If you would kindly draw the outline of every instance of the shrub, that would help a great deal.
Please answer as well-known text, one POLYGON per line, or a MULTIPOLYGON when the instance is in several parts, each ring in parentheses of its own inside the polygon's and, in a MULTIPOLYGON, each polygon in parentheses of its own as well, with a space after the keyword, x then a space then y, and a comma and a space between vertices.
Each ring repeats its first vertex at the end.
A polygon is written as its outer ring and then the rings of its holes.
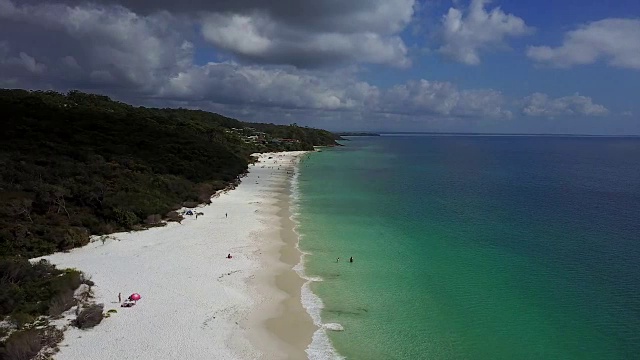
POLYGON ((59 248, 64 250, 68 250, 77 247, 83 246, 89 243, 90 239, 89 231, 85 228, 75 227, 68 227, 62 236, 62 242, 58 244, 59 248))
POLYGON ((152 214, 154 215, 150 215, 144 220, 145 224, 149 224, 149 225, 153 224, 157 224, 161 222, 162 220, 162 216, 159 214, 152 214))
POLYGON ((67 290, 57 295, 50 301, 49 310, 49 315, 53 317, 57 317, 61 315, 65 311, 71 308, 75 303, 74 292, 71 290, 67 290))
POLYGON ((0 326, 0 339, 4 338, 6 336, 10 333, 11 329, 10 327, 6 326, 0 326))
POLYGON ((35 320, 35 317, 27 313, 18 312, 11 315, 11 321, 18 329, 22 329, 25 325, 27 325, 31 323, 35 320))
POLYGON ((74 325, 81 329, 86 329, 91 328, 97 325, 101 322, 104 317, 103 311, 104 307, 104 304, 92 304, 87 307, 81 310, 78 315, 74 322, 74 325))
POLYGON ((95 284, 91 279, 91 277, 88 277, 83 274, 82 276, 81 274, 81 284, 85 284, 89 286, 90 287, 94 286, 95 284))
POLYGON ((79 271, 72 269, 66 269, 63 274, 52 279, 51 283, 51 287, 55 292, 59 293, 63 293, 69 290, 73 291, 79 287, 82 283, 82 275, 79 271))
POLYGON ((186 201, 182 203, 183 206, 189 208, 193 208, 198 206, 199 204, 198 202, 190 201, 186 201))
POLYGON ((5 342, 4 347, 1 351, 2 359, 13 360, 30 360, 43 348, 42 339, 42 335, 38 330, 30 329, 30 330, 14 332, 5 342))
POLYGON ((54 326, 47 326, 41 333, 41 343, 44 348, 55 348, 57 351, 57 344, 63 340, 64 336, 64 332, 54 326))
POLYGON ((166 214, 167 221, 181 221, 183 218, 180 214, 175 211, 171 211, 166 214))
POLYGON ((120 225, 127 228, 131 227, 133 225, 138 223, 138 217, 131 211, 117 208, 113 211, 116 222, 120 225))

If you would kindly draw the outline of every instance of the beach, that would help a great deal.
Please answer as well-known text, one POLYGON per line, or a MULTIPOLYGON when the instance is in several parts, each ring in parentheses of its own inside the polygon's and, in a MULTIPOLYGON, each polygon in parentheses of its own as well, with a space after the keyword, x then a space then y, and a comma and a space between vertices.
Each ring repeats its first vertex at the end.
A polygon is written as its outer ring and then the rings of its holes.
POLYGON ((120 359, 133 356, 138 359, 165 359, 178 358, 201 359, 303 359, 316 327, 302 306, 300 292, 304 282, 292 268, 300 262, 290 208, 290 186, 297 162, 305 152, 260 154, 237 188, 217 194, 209 205, 202 205, 192 210, 200 215, 186 215, 184 220, 142 231, 112 234, 105 239, 95 238, 88 246, 43 257, 59 267, 80 269, 96 284, 93 288, 96 303, 103 303, 106 310, 117 310, 93 329, 85 330, 69 327, 55 357, 59 360, 74 359, 120 359), (120 307, 119 294, 125 299, 132 293, 140 293, 141 299, 131 308, 120 307))

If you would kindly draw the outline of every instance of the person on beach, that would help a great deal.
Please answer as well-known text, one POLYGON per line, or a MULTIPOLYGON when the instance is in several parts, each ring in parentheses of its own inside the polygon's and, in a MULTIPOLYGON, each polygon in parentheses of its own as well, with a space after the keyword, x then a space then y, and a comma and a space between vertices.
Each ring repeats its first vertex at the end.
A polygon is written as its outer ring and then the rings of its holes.
POLYGON ((118 296, 118 301, 119 303, 122 302, 121 297, 121 293, 119 293, 118 296))
POLYGON ((225 212, 225 218, 229 217, 228 216, 227 212, 226 214, 225 212))
POLYGON ((352 263, 353 263, 353 257, 350 257, 350 258, 349 262, 352 263))
POLYGON ((233 258, 232 257, 231 254, 228 254, 226 258, 229 259, 233 258))

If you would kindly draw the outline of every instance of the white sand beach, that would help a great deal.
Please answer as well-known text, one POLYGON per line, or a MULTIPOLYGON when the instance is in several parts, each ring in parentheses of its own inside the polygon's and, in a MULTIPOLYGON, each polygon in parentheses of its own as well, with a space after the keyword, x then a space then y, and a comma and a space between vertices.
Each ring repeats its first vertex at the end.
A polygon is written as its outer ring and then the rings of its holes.
POLYGON ((240 186, 213 199, 212 204, 198 207, 199 217, 188 216, 181 222, 137 232, 112 234, 104 243, 99 240, 67 253, 58 253, 43 257, 61 267, 73 267, 85 272, 94 282, 95 301, 105 305, 105 310, 114 309, 118 311, 93 329, 80 330, 70 326, 55 358, 59 360, 74 359, 244 359, 298 359, 303 357, 315 328, 310 318, 300 304, 301 279, 291 269, 299 260, 299 255, 291 249, 296 245, 283 238, 290 229, 283 229, 283 215, 288 217, 287 200, 289 182, 297 159, 305 152, 260 154, 258 162, 250 167, 248 176, 242 179, 240 186), (143 297, 130 309, 120 307, 117 294, 122 293, 123 300, 136 291, 143 297))

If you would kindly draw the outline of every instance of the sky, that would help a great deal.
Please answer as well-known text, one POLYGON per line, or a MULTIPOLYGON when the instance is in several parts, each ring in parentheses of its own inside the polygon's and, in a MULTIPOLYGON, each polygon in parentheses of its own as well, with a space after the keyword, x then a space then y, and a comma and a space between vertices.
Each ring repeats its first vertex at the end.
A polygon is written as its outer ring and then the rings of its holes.
POLYGON ((248 121, 317 127, 335 131, 399 131, 630 135, 640 135, 640 1, 636 0, 251 0, 0 0, 0 87, 63 91, 76 90, 104 94, 133 105, 201 109, 248 121))

